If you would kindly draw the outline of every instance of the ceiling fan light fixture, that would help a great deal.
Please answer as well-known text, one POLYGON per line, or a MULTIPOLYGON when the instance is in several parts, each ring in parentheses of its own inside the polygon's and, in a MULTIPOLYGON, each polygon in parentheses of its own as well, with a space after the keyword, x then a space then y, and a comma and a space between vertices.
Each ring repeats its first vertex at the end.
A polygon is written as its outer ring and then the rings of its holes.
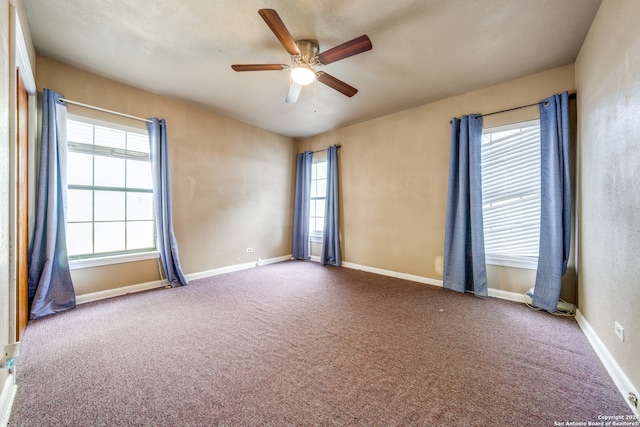
POLYGON ((305 64, 298 64, 290 71, 291 78, 296 84, 303 86, 307 85, 315 81, 316 77, 315 71, 309 66, 305 64))

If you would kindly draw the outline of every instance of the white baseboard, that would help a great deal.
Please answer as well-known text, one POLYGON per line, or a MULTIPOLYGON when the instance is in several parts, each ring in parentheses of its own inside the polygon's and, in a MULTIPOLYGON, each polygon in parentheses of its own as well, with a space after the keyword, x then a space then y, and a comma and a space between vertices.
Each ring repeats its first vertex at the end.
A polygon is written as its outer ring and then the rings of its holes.
MULTIPOLYGON (((355 269, 391 277, 398 278, 430 285, 442 287, 443 283, 442 280, 434 279, 426 277, 397 272, 373 267, 365 266, 348 262, 343 262, 343 267, 355 269)), ((523 303, 525 302, 525 295, 521 294, 497 289, 489 288, 488 291, 490 297, 493 297, 506 300, 523 303)), ((312 257, 311 257, 312 261, 317 261, 312 257)), ((317 260, 319 263, 319 257, 315 257, 317 260)))
MULTIPOLYGON (((343 262, 341 266, 348 268, 365 271, 390 277, 398 278, 416 282, 426 284, 442 287, 443 283, 442 280, 434 279, 426 277, 397 272, 373 267, 365 266, 349 262, 343 262)), ((521 303, 525 303, 527 298, 526 294, 522 294, 514 292, 491 288, 488 288, 488 296, 491 297, 521 303)), ((558 302, 558 309, 562 309, 564 311, 572 311, 574 305, 562 302, 558 302)), ((320 262, 320 257, 316 256, 311 256, 310 261, 320 262)))
POLYGON ((604 365, 615 384, 627 403, 630 409, 634 412, 637 417, 640 417, 640 410, 632 405, 628 399, 629 393, 633 393, 640 398, 640 395, 634 386, 613 357, 599 337, 579 310, 576 310, 576 320, 598 356, 604 365))
POLYGON ((76 296, 76 304, 81 304, 124 295, 143 291, 162 287, 166 285, 167 282, 160 280, 122 287, 80 295, 76 296))
POLYGON ((257 266, 262 266, 270 264, 279 263, 279 262, 288 261, 293 259, 292 255, 284 255, 286 256, 282 256, 263 260, 258 259, 257 266))
POLYGON ((233 265, 186 275, 187 280, 194 280, 228 273, 271 264, 289 260, 293 257, 290 255, 277 257, 263 260, 259 259, 254 262, 233 265))
POLYGON ((9 420, 13 403, 17 389, 14 378, 13 374, 9 374, 5 379, 0 396, 0 413, 2 417, 0 421, 0 427, 4 427, 8 425, 9 420))
POLYGON ((525 302, 525 294, 523 294, 491 288, 488 288, 488 293, 489 297, 494 297, 500 299, 516 302, 523 303, 525 302))
POLYGON ((256 267, 257 263, 255 262, 251 262, 249 263, 245 263, 222 267, 215 269, 195 273, 187 274, 186 277, 189 281, 205 278, 228 273, 239 271, 256 267))
MULTIPOLYGON (((96 292, 76 296, 76 303, 81 304, 143 291, 163 287, 167 284, 165 280, 158 280, 149 282, 96 292)), ((186 277, 189 281, 242 270, 284 261, 292 259, 290 255, 262 260, 258 259, 256 262, 246 263, 223 267, 202 272, 187 274, 186 277)))
POLYGON ((347 268, 359 270, 382 275, 416 282, 436 286, 442 287, 443 285, 442 280, 433 279, 421 276, 414 275, 388 270, 373 267, 365 266, 349 262, 343 262, 342 266, 347 268))

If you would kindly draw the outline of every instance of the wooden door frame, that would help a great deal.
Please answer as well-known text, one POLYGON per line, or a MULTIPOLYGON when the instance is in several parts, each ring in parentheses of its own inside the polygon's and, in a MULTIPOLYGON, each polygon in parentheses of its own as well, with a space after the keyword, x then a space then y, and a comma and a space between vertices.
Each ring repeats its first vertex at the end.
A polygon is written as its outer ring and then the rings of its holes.
POLYGON ((29 112, 28 94, 19 70, 16 70, 16 146, 16 166, 15 170, 16 182, 16 229, 15 233, 16 269, 16 341, 20 341, 29 317, 28 294, 28 267, 27 263, 29 238, 28 226, 29 222, 29 152, 29 128, 28 124, 29 112))
POLYGON ((33 218, 35 190, 36 112, 36 87, 34 75, 18 12, 14 5, 10 5, 10 67, 16 72, 10 83, 10 138, 11 152, 10 169, 10 240, 15 243, 11 246, 10 260, 10 292, 9 315, 13 320, 9 326, 9 337, 18 341, 21 333, 18 319, 29 313, 18 312, 20 298, 19 291, 28 293, 28 285, 23 289, 18 290, 18 281, 24 279, 24 270, 20 271, 20 264, 26 265, 25 250, 29 242, 33 227, 33 218), (18 75, 22 79, 27 96, 27 104, 25 108, 27 117, 23 124, 26 128, 26 152, 22 153, 23 157, 19 158, 18 145, 18 75), (27 205, 20 208, 18 199, 19 168, 26 168, 21 185, 25 185, 26 198, 23 202, 27 205), (23 224, 27 229, 26 244, 23 235, 21 244, 18 223, 23 224))

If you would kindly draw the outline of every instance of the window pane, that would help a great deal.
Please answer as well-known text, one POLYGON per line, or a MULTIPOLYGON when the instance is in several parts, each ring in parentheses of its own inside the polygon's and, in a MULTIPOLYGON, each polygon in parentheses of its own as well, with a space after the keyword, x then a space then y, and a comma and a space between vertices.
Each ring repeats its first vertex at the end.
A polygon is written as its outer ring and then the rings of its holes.
POLYGON ((95 145, 98 145, 108 147, 126 149, 126 132, 121 130, 109 128, 101 126, 95 126, 95 145))
POLYGON ((325 209, 325 200, 323 199, 318 199, 320 200, 316 200, 315 209, 315 215, 313 216, 320 217, 324 217, 325 209))
POLYGON ((315 178, 318 179, 326 179, 327 175, 327 163, 328 162, 325 161, 321 162, 315 163, 316 167, 316 174, 315 178))
POLYGON ((317 197, 317 181, 313 180, 312 179, 311 184, 310 197, 313 198, 317 197))
POLYGON ((95 199, 94 203, 95 209, 95 221, 104 221, 125 220, 125 192, 107 191, 95 191, 94 195, 95 199))
POLYGON ((118 187, 125 187, 125 159, 97 156, 95 158, 95 186, 118 187))
POLYGON ((95 253, 114 252, 125 250, 125 222, 108 222, 104 223, 95 223, 95 253))
POLYGON ((322 218, 311 218, 311 231, 323 231, 324 227, 324 219, 322 218))
POLYGON ((67 156, 67 177, 68 185, 93 185, 93 156, 79 153, 69 152, 67 156))
POLYGON ((89 190, 80 190, 70 189, 67 193, 67 221, 70 222, 92 221, 93 217, 93 191, 89 190))
POLYGON ((155 248, 154 229, 154 221, 136 221, 127 223, 127 250, 136 249, 155 248))
POLYGON ((150 162, 127 160, 126 163, 126 186, 129 188, 152 189, 152 179, 150 162))
POLYGON ((153 197, 152 193, 147 193, 129 192, 127 195, 127 220, 153 220, 153 197))
POLYGON ((326 186, 327 182, 326 179, 322 179, 317 181, 317 197, 326 197, 326 186))
POLYGON ((92 223, 72 223, 67 225, 66 235, 67 233, 67 250, 69 256, 88 254, 94 253, 92 245, 93 241, 92 227, 92 223))

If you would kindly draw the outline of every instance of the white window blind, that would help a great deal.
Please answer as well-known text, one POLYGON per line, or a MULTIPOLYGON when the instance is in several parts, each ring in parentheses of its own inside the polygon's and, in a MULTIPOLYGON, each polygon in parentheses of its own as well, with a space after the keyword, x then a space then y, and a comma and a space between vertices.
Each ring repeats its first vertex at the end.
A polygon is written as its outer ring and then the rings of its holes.
POLYGON ((540 137, 539 120, 486 129, 484 129, 482 141, 482 166, 483 217, 485 238, 485 250, 487 263, 529 268, 536 268, 539 247, 540 207, 540 137))

